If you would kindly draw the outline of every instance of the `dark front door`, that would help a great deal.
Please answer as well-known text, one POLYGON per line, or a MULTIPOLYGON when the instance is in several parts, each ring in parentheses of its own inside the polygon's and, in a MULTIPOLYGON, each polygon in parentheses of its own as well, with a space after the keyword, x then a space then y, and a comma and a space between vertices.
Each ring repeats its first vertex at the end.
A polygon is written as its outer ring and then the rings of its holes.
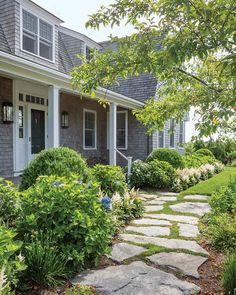
POLYGON ((36 110, 32 109, 31 112, 31 155, 39 153, 41 150, 45 149, 45 113, 44 111, 36 110))

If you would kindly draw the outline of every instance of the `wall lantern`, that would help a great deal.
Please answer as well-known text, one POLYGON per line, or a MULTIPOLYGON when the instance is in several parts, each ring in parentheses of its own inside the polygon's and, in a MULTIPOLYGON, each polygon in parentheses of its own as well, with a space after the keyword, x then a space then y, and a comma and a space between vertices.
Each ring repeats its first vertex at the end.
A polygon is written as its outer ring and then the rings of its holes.
POLYGON ((13 123, 13 104, 8 102, 4 102, 2 106, 3 116, 3 123, 5 124, 9 124, 13 123))
POLYGON ((68 112, 62 112, 61 115, 61 128, 65 128, 64 129, 69 127, 69 116, 68 112))

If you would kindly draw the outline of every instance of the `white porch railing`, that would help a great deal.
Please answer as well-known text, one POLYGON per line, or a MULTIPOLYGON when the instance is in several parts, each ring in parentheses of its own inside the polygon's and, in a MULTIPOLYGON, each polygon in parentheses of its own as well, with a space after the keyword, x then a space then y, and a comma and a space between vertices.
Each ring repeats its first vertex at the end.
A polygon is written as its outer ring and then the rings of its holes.
POLYGON ((128 181, 129 183, 129 178, 131 174, 132 159, 133 158, 128 156, 127 158, 122 152, 121 152, 117 149, 115 147, 115 151, 122 157, 127 161, 128 165, 127 164, 128 169, 127 170, 128 181))

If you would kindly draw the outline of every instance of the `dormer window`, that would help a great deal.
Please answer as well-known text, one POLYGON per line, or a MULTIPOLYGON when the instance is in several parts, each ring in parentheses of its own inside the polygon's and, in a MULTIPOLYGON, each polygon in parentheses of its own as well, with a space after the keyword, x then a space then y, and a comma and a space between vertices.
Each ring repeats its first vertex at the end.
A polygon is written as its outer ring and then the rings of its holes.
POLYGON ((53 26, 41 19, 25 10, 23 10, 23 16, 22 49, 26 51, 48 60, 53 61, 53 26))

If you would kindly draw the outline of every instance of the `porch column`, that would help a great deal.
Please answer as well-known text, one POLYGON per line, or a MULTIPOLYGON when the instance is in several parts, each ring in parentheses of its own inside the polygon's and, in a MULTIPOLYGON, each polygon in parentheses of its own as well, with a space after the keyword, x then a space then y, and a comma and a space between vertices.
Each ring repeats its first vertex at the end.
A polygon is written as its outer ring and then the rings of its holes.
POLYGON ((109 164, 115 166, 116 164, 116 150, 115 150, 117 146, 117 105, 113 103, 110 104, 109 117, 109 127, 110 125, 109 132, 109 164))
POLYGON ((59 147, 60 142, 59 137, 59 106, 60 102, 59 87, 55 86, 49 86, 48 91, 48 147, 59 147))

